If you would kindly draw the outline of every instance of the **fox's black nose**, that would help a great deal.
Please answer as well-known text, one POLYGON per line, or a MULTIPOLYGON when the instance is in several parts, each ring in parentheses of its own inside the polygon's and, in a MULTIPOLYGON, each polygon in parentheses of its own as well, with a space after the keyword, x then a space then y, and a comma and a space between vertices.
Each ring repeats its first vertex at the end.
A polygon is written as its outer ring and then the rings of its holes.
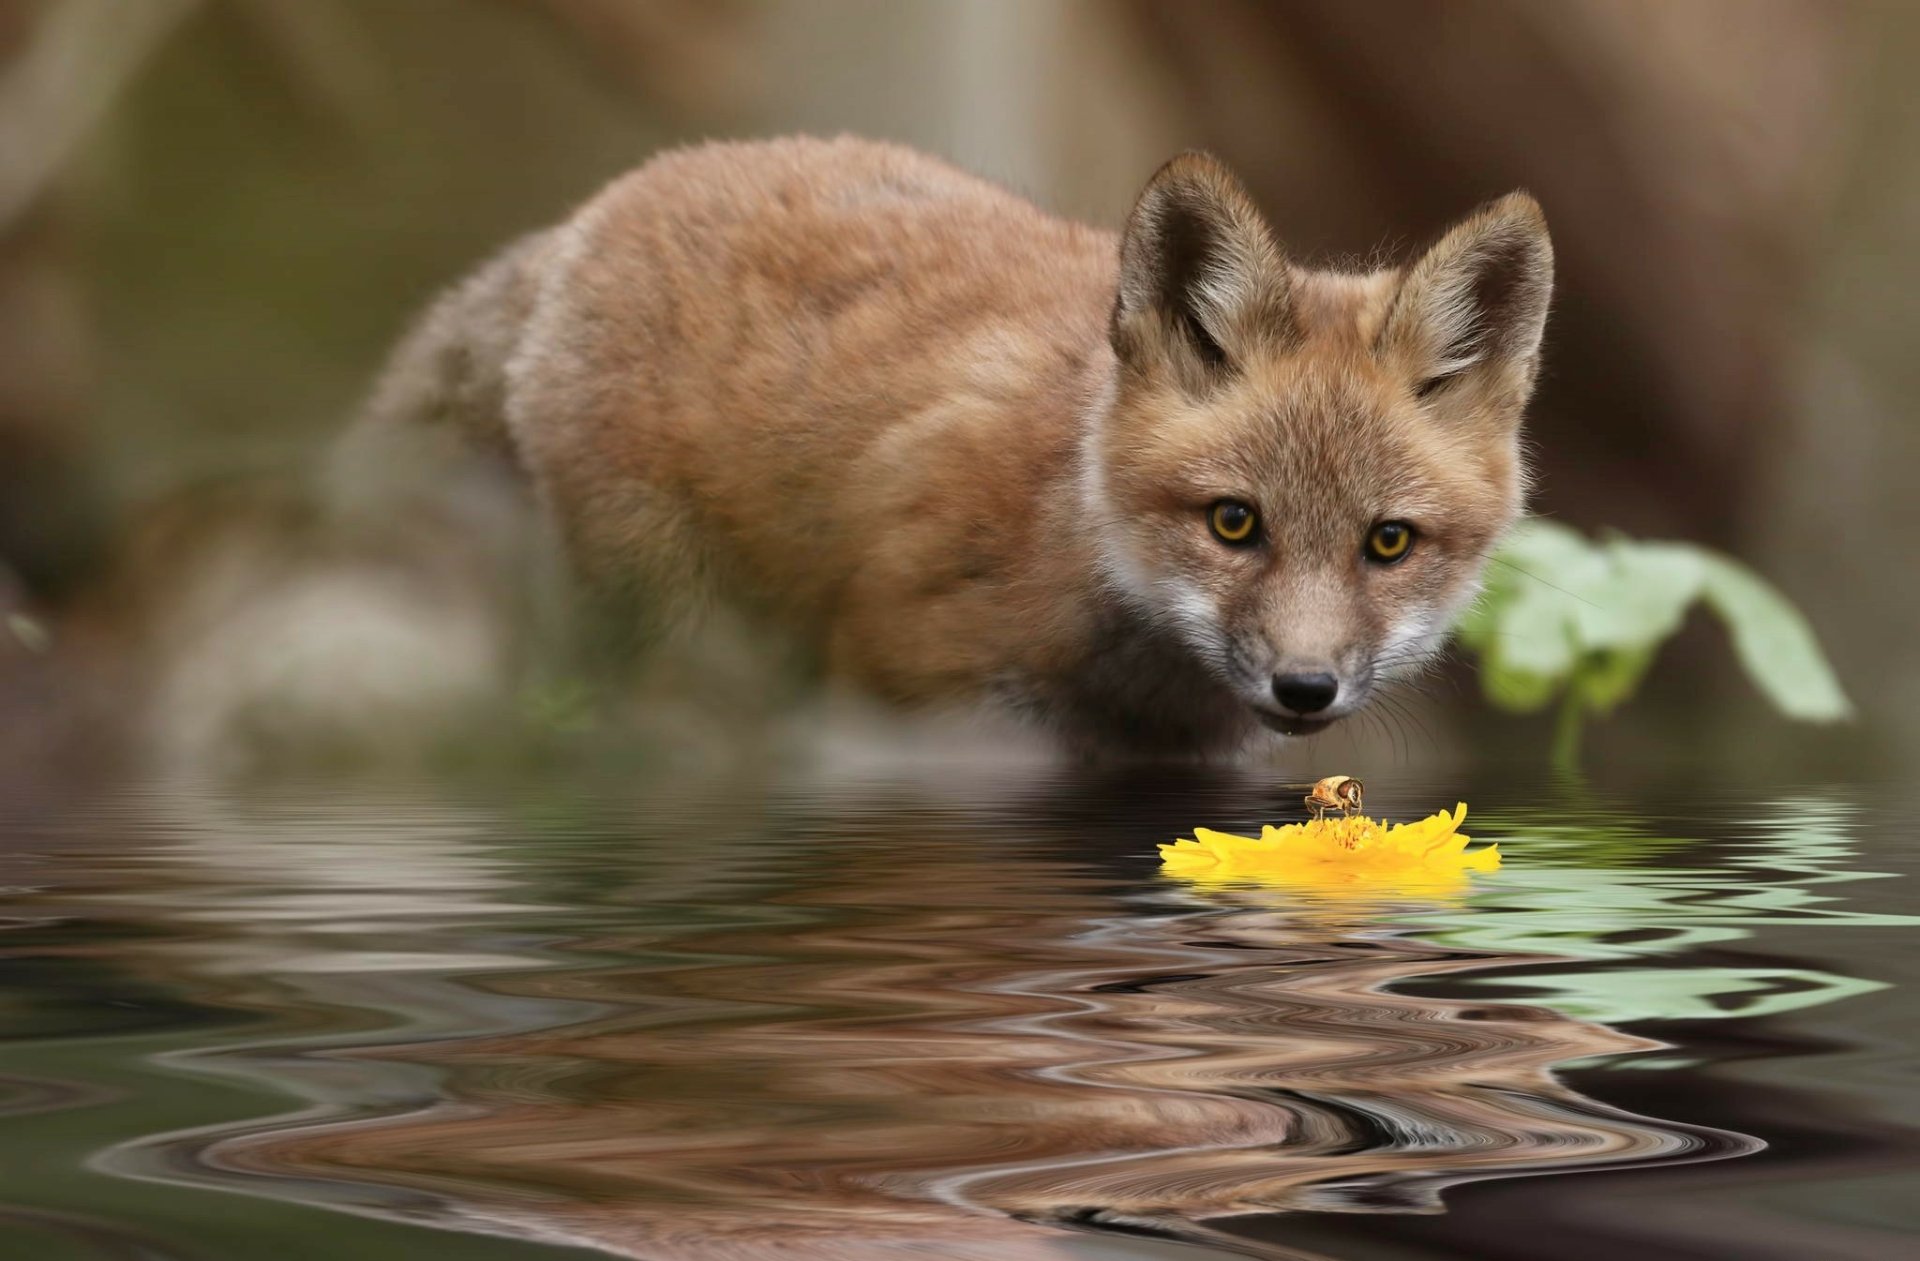
POLYGON ((1312 714, 1323 710, 1333 703, 1339 691, 1338 680, 1330 673, 1289 673, 1275 676, 1273 683, 1274 695, 1281 705, 1297 714, 1312 714))

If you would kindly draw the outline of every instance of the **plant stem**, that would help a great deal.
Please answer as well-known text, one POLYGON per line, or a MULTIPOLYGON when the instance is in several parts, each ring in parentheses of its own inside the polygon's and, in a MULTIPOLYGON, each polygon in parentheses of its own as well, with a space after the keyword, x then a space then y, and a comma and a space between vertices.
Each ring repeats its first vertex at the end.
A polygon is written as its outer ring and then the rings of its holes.
POLYGON ((1582 729, 1586 714, 1580 691, 1575 682, 1570 680, 1557 714, 1551 756, 1553 766, 1559 771, 1571 774, 1579 770, 1582 729))

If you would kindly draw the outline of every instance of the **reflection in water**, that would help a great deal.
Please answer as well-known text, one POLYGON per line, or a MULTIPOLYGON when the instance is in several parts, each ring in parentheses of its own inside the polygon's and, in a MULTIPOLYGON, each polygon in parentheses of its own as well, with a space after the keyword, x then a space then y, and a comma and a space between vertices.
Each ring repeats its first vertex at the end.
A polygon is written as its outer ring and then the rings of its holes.
POLYGON ((1582 964, 1577 973, 1532 969, 1521 986, 1528 995, 1548 997, 1560 1011, 1610 1023, 1766 1015, 1817 1005, 1882 988, 1879 982, 1802 968, 1701 965, 1675 967, 1665 957, 1742 939, 1758 926, 1791 924, 1905 928, 1920 925, 1916 916, 1864 913, 1835 906, 1838 896, 1819 887, 1878 878, 1882 873, 1855 870, 1850 810, 1829 798, 1805 794, 1780 798, 1739 821, 1743 842, 1715 868, 1647 866, 1648 853, 1687 844, 1644 835, 1627 818, 1602 812, 1575 824, 1524 814, 1507 822, 1528 839, 1529 862, 1486 888, 1470 910, 1438 908, 1422 918, 1434 939, 1476 950, 1555 957, 1582 964))
MULTIPOLYGON (((1583 830, 1512 815, 1496 831, 1510 864, 1463 902, 1394 908, 1312 903, 1270 891, 1192 893, 1154 875, 1152 824, 1090 851, 1085 830, 1022 808, 960 812, 873 798, 782 807, 560 803, 511 816, 402 799, 230 801, 181 793, 127 819, 153 845, 118 879, 76 895, 87 919, 137 922, 111 960, 147 986, 213 1009, 265 1017, 264 1029, 191 1037, 152 1058, 176 1081, 217 1074, 306 1100, 296 1111, 123 1134, 89 1160, 118 1179, 210 1187, 664 1260, 1073 1257, 1085 1231, 1156 1233, 1220 1251, 1294 1255, 1215 1232, 1208 1222, 1249 1212, 1434 1212, 1443 1187, 1496 1176, 1682 1163, 1755 1151, 1758 1140, 1609 1107, 1557 1080, 1556 1067, 1657 1047, 1595 1019, 1738 1010, 1728 993, 1855 993, 1862 985, 1804 969, 1797 983, 1737 968, 1650 968, 1650 959, 1778 917, 1844 917, 1812 889, 1846 876, 1846 818, 1815 800, 1783 803, 1746 832, 1752 847, 1712 870, 1646 864, 1674 847, 1601 815, 1583 830), (1527 965, 1521 997, 1459 998, 1514 965, 1527 965), (1410 996, 1440 980, 1452 998, 1410 996)), ((39 1080, 39 1106, 80 1084, 39 1080)))

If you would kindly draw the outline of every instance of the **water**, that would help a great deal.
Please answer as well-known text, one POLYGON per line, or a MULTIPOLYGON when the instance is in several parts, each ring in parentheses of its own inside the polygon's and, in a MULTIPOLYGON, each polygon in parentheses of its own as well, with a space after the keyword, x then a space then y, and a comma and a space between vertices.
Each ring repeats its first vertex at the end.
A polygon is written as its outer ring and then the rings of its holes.
POLYGON ((559 1258, 614 1254, 668 1261, 1093 1258, 1897 1257, 1912 1253, 1915 799, 1903 790, 1852 785, 1570 787, 1510 778, 1370 786, 1372 811, 1400 819, 1468 799, 1470 833, 1500 842, 1507 864, 1460 899, 1327 902, 1271 890, 1194 891, 1161 876, 1153 846, 1199 824, 1233 829, 1297 816, 1298 794, 1248 776, 622 787, 557 775, 488 785, 119 788, 55 810, 13 803, 0 849, 0 1253, 31 1258, 559 1258))

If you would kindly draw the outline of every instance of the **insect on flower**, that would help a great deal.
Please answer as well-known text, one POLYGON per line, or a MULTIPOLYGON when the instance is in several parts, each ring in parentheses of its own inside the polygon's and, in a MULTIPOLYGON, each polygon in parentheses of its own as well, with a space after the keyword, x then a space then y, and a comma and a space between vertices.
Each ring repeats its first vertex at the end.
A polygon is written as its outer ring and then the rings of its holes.
POLYGON ((1315 819, 1323 818, 1328 810, 1336 809, 1345 817, 1363 809, 1363 783, 1354 777, 1337 775, 1320 779, 1303 799, 1315 819))

